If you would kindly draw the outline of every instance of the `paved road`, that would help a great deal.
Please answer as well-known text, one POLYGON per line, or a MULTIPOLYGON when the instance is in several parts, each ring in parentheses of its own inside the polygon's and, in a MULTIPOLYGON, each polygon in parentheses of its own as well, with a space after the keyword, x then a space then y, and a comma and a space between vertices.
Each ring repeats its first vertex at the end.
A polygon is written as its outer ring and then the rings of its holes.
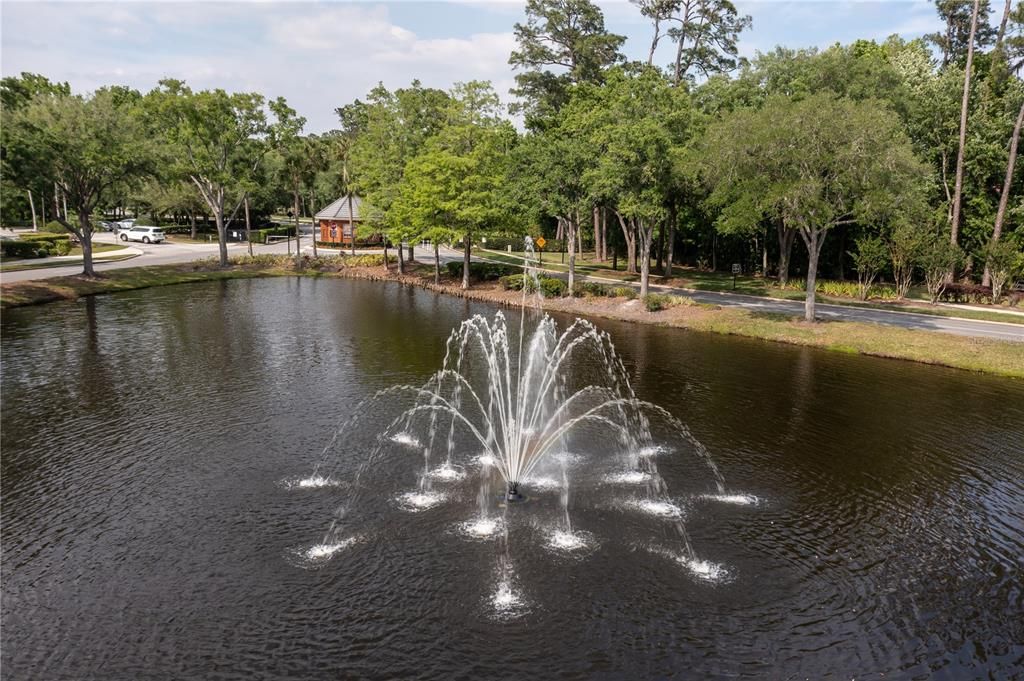
MULTIPOLYGON (((842 320, 874 323, 912 329, 935 331, 965 336, 980 337, 1019 342, 1024 342, 1024 325, 1011 323, 936 316, 908 312, 881 310, 824 304, 819 303, 816 307, 818 317, 825 320, 842 320)), ((722 292, 710 292, 656 285, 651 284, 652 290, 686 296, 703 303, 744 308, 755 312, 776 313, 802 317, 804 312, 803 302, 767 298, 722 292)), ((627 285, 639 288, 639 284, 585 275, 577 277, 582 280, 606 284, 627 285)), ((550 271, 550 275, 565 279, 565 273, 550 271)), ((454 250, 448 253, 458 255, 454 250)))
MULTIPOLYGON (((944 332, 958 335, 1024 342, 1024 325, 936 316, 904 312, 819 304, 816 311, 822 319, 860 321, 915 329, 944 332)), ((95 268, 99 271, 132 267, 190 262, 217 256, 217 244, 184 244, 180 243, 142 244, 132 243, 144 253, 129 260, 97 264, 95 268)), ((700 302, 744 308, 752 311, 802 316, 804 303, 728 293, 700 291, 653 285, 651 289, 690 297, 700 302)), ((21 271, 0 274, 0 281, 5 283, 65 276, 80 271, 79 267, 65 266, 21 271)), ((286 254, 290 248, 285 242, 271 245, 254 245, 254 253, 286 254)), ((441 247, 440 256, 442 263, 462 260, 462 251, 441 247)), ((637 287, 640 285, 592 276, 579 276, 581 280, 637 287)), ((229 247, 229 255, 240 255, 248 252, 244 243, 231 243, 229 247)), ((417 248, 417 254, 422 262, 431 262, 433 254, 429 248, 417 248)), ((95 241, 103 243, 115 243, 112 234, 98 234, 95 241)), ((304 240, 304 252, 312 252, 310 241, 304 240)), ((549 272, 553 276, 565 277, 565 273, 549 272)), ((475 255, 473 260, 489 260, 475 255)))
MULTIPOLYGON (((143 251, 142 255, 125 260, 103 263, 98 261, 94 266, 97 271, 103 271, 143 266, 184 263, 218 256, 219 251, 217 243, 205 244, 179 243, 168 242, 156 244, 146 244, 131 242, 131 246, 143 251)), ((81 272, 81 265, 65 265, 61 266, 0 273, 0 281, 7 283, 43 279, 77 274, 81 272)), ((286 242, 270 245, 254 245, 254 253, 286 254, 290 248, 286 242)), ((228 243, 229 256, 248 254, 247 245, 243 243, 228 243)), ((112 234, 104 233, 93 236, 96 243, 118 243, 112 234)), ((305 251, 311 252, 311 246, 308 239, 304 239, 305 251)))

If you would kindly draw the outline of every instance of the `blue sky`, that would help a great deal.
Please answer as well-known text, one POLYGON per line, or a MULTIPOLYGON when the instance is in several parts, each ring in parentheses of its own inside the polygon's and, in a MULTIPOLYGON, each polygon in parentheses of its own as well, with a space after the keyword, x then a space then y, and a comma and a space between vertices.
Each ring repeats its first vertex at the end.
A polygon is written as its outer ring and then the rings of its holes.
MULTIPOLYGON (((426 85, 447 88, 457 81, 489 79, 504 97, 515 76, 506 62, 514 44, 512 25, 524 18, 522 2, 495 0, 411 2, 156 2, 0 2, 0 71, 4 76, 30 70, 70 84, 75 91, 87 92, 106 84, 124 84, 146 91, 162 77, 182 78, 194 88, 222 87, 229 90, 256 90, 268 96, 283 96, 308 120, 307 131, 320 132, 336 126, 333 109, 363 95, 380 80, 391 89, 418 78, 426 85)), ((740 11, 753 17, 753 28, 740 38, 741 53, 750 56, 782 44, 791 47, 823 46, 863 38, 880 40, 893 33, 913 38, 940 28, 932 3, 926 0, 736 0, 740 11)), ((600 1, 609 30, 627 36, 626 51, 629 57, 645 58, 651 32, 649 24, 627 0, 600 1)), ((669 63, 671 47, 665 44, 659 55, 661 63, 669 63)))

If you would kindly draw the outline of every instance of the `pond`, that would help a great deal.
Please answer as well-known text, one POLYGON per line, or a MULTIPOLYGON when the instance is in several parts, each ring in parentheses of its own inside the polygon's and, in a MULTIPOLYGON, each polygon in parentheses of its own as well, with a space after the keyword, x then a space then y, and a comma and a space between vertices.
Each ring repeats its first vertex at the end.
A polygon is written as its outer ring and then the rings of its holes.
MULTIPOLYGON (((353 440, 335 445, 340 485, 306 489, 293 484, 316 467, 336 430, 374 392, 401 383, 421 383, 441 366, 449 332, 472 314, 495 315, 494 307, 389 284, 286 278, 165 287, 9 311, 2 321, 3 670, 11 679, 491 678, 735 678, 1010 678, 1024 671, 1024 383, 965 372, 656 327, 594 320, 612 338, 639 398, 655 403, 683 421, 708 450, 730 489, 756 504, 704 503, 689 494, 697 475, 691 459, 669 452, 657 460, 661 476, 680 507, 696 554, 722 568, 720 579, 701 579, 642 543, 672 541, 658 521, 640 521, 594 494, 576 493, 570 501, 576 523, 596 538, 586 555, 552 553, 542 546, 532 508, 543 507, 545 495, 506 510, 518 583, 527 605, 513 617, 496 617, 490 600, 495 578, 495 546, 453 532, 477 497, 409 514, 385 494, 371 505, 375 530, 328 560, 312 564, 296 557, 321 540, 366 451, 353 440)), ((400 487, 415 484, 415 466, 373 471, 400 487)))

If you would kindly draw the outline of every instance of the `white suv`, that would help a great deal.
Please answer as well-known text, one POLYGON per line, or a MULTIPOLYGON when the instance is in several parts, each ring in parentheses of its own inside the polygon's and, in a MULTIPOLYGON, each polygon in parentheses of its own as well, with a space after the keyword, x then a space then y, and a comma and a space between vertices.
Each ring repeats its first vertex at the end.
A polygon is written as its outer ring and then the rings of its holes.
POLYGON ((120 239, 123 241, 140 241, 144 243, 158 243, 164 240, 165 236, 161 228, 149 226, 134 226, 129 229, 120 231, 120 239))

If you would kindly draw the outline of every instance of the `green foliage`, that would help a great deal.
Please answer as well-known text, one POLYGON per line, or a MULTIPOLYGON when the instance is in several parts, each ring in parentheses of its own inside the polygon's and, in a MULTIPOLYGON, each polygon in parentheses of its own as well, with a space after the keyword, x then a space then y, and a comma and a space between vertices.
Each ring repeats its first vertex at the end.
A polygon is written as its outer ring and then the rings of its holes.
POLYGON ((568 287, 566 281, 554 278, 540 277, 540 289, 542 296, 547 298, 562 297, 566 295, 568 287))
POLYGON ((881 239, 875 236, 864 236, 856 241, 856 251, 850 254, 858 274, 858 297, 862 300, 866 300, 869 296, 872 285, 879 272, 887 265, 889 255, 885 244, 881 239))
MULTIPOLYGON (((830 297, 867 299, 861 297, 861 288, 858 282, 817 279, 815 288, 816 292, 830 297)), ((869 297, 884 300, 897 300, 897 288, 887 284, 872 284, 869 297)), ((802 280, 791 280, 781 287, 783 290, 806 291, 806 282, 802 280)))
POLYGON ((672 295, 655 293, 653 294, 648 294, 642 298, 645 308, 650 312, 654 312, 669 308, 678 303, 677 297, 672 295))
MULTIPOLYGON (((502 288, 506 290, 521 290, 525 289, 527 293, 537 292, 538 280, 531 276, 526 276, 522 274, 513 274, 501 277, 499 281, 502 288)), ((568 290, 566 281, 557 278, 539 277, 539 288, 542 296, 548 298, 565 296, 568 290)))
POLYGON ((576 297, 605 297, 611 294, 609 287, 595 282, 575 282, 572 294, 576 297))
POLYGON ((268 237, 273 236, 294 236, 295 232, 293 227, 287 226, 279 227, 267 228, 250 231, 250 241, 254 243, 266 243, 268 237))
MULTIPOLYGON (((485 262, 470 262, 470 279, 478 281, 494 281, 506 276, 513 275, 520 272, 522 268, 517 266, 507 265, 485 262)), ((463 264, 460 260, 446 263, 445 267, 448 273, 452 278, 461 279, 463 276, 463 264)))
MULTIPOLYGON (((71 235, 65 231, 64 233, 56 232, 23 233, 20 237, 21 241, 44 242, 51 244, 61 241, 70 241, 71 235)), ((59 223, 50 223, 55 224, 59 225, 59 223)))
POLYGON ((963 251, 957 246, 951 243, 944 235, 937 233, 931 233, 926 236, 919 251, 917 262, 924 274, 926 287, 933 304, 937 302, 950 278, 963 261, 964 257, 963 251))
POLYGON ((637 298, 638 294, 635 288, 621 286, 609 289, 608 295, 611 297, 633 299, 637 298))
POLYGON ((519 72, 516 76, 517 87, 513 92, 523 103, 517 107, 526 114, 530 127, 539 128, 566 103, 571 85, 587 82, 600 82, 603 69, 624 59, 618 50, 625 41, 624 37, 606 32, 602 10, 589 0, 528 0, 526 7, 526 24, 517 23, 514 28, 517 45, 508 62, 519 72), (545 67, 555 67, 556 73, 545 67))
POLYGON ((989 244, 985 251, 984 257, 990 269, 993 303, 998 304, 1007 285, 1012 286, 1017 281, 1024 279, 1024 252, 1017 244, 1004 240, 994 244, 989 244))
POLYGON ((48 246, 37 242, 8 239, 0 240, 0 251, 5 258, 30 258, 45 257, 49 255, 48 246))

